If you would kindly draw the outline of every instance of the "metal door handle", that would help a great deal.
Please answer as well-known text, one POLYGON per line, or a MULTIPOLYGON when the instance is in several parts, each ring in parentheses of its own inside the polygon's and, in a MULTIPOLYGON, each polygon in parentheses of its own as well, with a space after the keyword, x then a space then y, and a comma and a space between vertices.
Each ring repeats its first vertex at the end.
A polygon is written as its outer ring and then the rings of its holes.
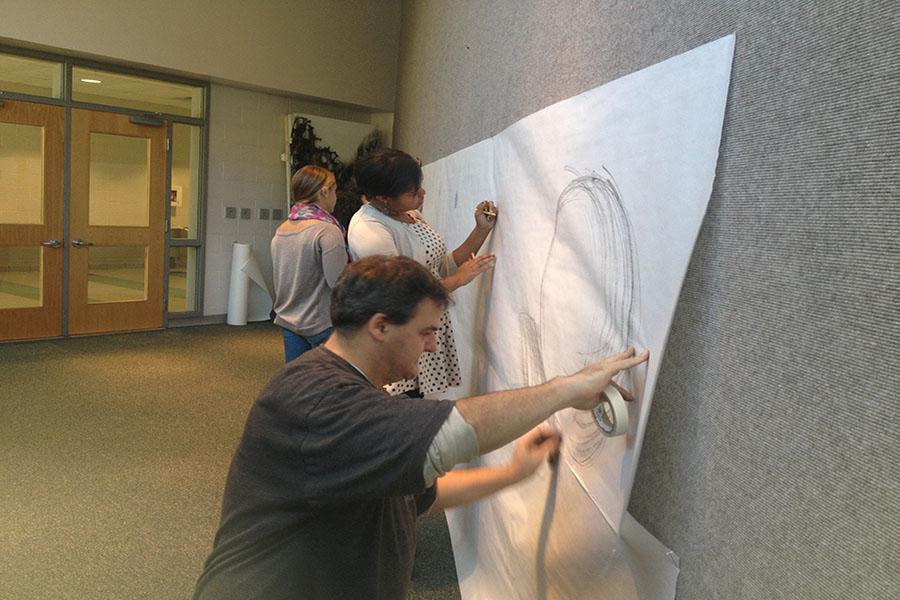
POLYGON ((41 242, 41 245, 47 247, 58 248, 62 246, 62 242, 58 240, 54 239, 49 239, 51 240, 46 240, 41 242))
POLYGON ((79 239, 75 239, 71 241, 72 246, 79 247, 83 247, 92 246, 93 244, 92 242, 86 241, 79 239))

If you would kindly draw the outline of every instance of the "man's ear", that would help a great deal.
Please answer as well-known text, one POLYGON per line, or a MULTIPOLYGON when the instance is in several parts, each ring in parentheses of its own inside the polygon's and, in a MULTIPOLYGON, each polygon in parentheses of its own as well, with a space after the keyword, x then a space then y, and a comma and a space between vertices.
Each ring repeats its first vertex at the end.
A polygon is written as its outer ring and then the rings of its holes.
POLYGON ((369 320, 366 325, 366 329, 370 336, 377 341, 381 342, 385 340, 389 329, 391 325, 388 321, 386 315, 383 313, 375 313, 369 320))

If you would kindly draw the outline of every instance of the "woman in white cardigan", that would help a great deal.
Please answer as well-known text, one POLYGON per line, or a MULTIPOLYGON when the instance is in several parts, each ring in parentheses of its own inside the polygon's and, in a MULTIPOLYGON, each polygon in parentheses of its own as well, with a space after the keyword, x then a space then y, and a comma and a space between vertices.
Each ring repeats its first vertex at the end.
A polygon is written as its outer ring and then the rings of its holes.
MULTIPOLYGON (((469 283, 482 273, 492 268, 496 259, 493 254, 476 256, 496 222, 497 209, 493 202, 484 201, 477 205, 475 211, 475 227, 463 243, 452 252, 448 252, 445 242, 425 221, 420 211, 426 194, 422 184, 423 174, 418 161, 406 153, 395 149, 382 149, 358 161, 354 170, 357 186, 369 201, 351 219, 348 235, 349 248, 354 259, 374 255, 400 255, 413 258, 430 269, 450 291, 469 283)), ((437 352, 423 353, 419 361, 418 380, 403 380, 386 387, 390 394, 406 393, 412 396, 443 393, 448 387, 461 385, 460 374, 449 313, 445 312, 437 336, 437 352)))

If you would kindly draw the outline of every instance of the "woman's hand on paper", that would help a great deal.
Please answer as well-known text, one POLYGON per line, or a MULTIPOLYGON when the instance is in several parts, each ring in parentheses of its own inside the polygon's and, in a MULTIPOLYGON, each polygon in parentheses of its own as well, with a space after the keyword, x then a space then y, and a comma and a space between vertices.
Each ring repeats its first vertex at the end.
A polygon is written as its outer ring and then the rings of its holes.
POLYGON ((482 273, 493 268, 496 261, 496 257, 493 253, 480 256, 473 255, 458 268, 455 275, 458 285, 455 287, 461 287, 469 283, 482 273))
POLYGON ((490 231, 494 226, 496 222, 498 211, 496 204, 490 201, 482 201, 475 207, 475 214, 476 228, 483 230, 490 231))

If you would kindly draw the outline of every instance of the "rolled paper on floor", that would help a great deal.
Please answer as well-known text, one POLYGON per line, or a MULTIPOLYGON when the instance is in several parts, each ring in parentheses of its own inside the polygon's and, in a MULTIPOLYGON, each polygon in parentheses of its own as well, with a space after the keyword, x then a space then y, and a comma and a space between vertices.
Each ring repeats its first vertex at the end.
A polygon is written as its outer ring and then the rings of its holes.
POLYGON ((602 433, 608 437, 615 437, 627 434, 629 429, 629 423, 628 406, 626 401, 617 388, 610 384, 604 391, 605 400, 598 406, 593 409, 594 416, 602 433))
POLYGON ((250 285, 251 281, 255 283, 271 297, 271 292, 259 266, 252 253, 252 245, 234 242, 226 320, 226 324, 242 326, 247 324, 250 300, 250 285))

